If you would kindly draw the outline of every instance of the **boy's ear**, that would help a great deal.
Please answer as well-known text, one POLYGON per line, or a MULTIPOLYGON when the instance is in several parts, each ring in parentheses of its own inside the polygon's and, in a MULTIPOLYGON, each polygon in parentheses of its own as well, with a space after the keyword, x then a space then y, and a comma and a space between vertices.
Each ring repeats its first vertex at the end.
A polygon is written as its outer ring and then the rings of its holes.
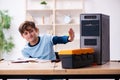
POLYGON ((36 27, 36 32, 39 33, 39 29, 37 28, 36 27))
POLYGON ((23 34, 20 35, 24 38, 23 34))

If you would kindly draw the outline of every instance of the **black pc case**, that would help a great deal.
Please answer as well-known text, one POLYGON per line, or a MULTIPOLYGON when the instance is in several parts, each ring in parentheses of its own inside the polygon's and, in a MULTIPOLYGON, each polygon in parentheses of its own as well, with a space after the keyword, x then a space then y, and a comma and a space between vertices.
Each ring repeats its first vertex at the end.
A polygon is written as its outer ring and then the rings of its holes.
POLYGON ((103 64, 109 61, 110 61, 110 48, 109 33, 110 35, 109 30, 109 17, 108 15, 100 14, 81 14, 80 17, 80 25, 81 23, 80 28, 80 47, 82 48, 87 47, 94 48, 95 50, 95 54, 94 61, 98 64, 103 64))

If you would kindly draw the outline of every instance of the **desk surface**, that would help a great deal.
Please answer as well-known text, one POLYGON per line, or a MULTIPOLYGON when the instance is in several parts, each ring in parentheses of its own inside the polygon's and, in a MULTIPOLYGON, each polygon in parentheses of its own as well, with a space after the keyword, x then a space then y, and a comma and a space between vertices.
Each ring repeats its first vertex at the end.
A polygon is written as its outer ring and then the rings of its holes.
POLYGON ((73 69, 63 69, 61 65, 61 62, 56 63, 52 63, 49 61, 44 62, 32 63, 12 63, 9 61, 1 61, 0 64, 0 75, 37 75, 35 74, 44 75, 53 75, 53 74, 55 75, 60 74, 58 75, 67 74, 65 75, 70 74, 68 75, 73 74, 71 75, 78 74, 89 74, 87 75, 92 74, 120 74, 120 62, 111 62, 105 63, 107 64, 93 66, 81 68, 73 69))

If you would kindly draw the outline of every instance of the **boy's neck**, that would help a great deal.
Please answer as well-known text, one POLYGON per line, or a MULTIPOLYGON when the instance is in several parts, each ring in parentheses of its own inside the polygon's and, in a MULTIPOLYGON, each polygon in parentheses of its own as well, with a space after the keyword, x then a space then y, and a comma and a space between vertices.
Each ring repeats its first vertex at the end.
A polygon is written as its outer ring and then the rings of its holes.
POLYGON ((29 46, 34 46, 38 44, 40 39, 40 37, 37 37, 35 41, 34 39, 34 42, 29 43, 29 46))

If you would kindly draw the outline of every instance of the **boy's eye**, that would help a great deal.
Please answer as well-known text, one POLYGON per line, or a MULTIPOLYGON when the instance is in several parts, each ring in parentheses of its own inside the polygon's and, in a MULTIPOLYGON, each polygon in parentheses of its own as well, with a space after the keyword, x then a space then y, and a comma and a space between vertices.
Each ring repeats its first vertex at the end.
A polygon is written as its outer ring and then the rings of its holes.
POLYGON ((35 31, 31 29, 29 30, 24 32, 23 34, 26 35, 35 31))
POLYGON ((24 32, 24 35, 27 35, 28 33, 29 32, 24 32))

